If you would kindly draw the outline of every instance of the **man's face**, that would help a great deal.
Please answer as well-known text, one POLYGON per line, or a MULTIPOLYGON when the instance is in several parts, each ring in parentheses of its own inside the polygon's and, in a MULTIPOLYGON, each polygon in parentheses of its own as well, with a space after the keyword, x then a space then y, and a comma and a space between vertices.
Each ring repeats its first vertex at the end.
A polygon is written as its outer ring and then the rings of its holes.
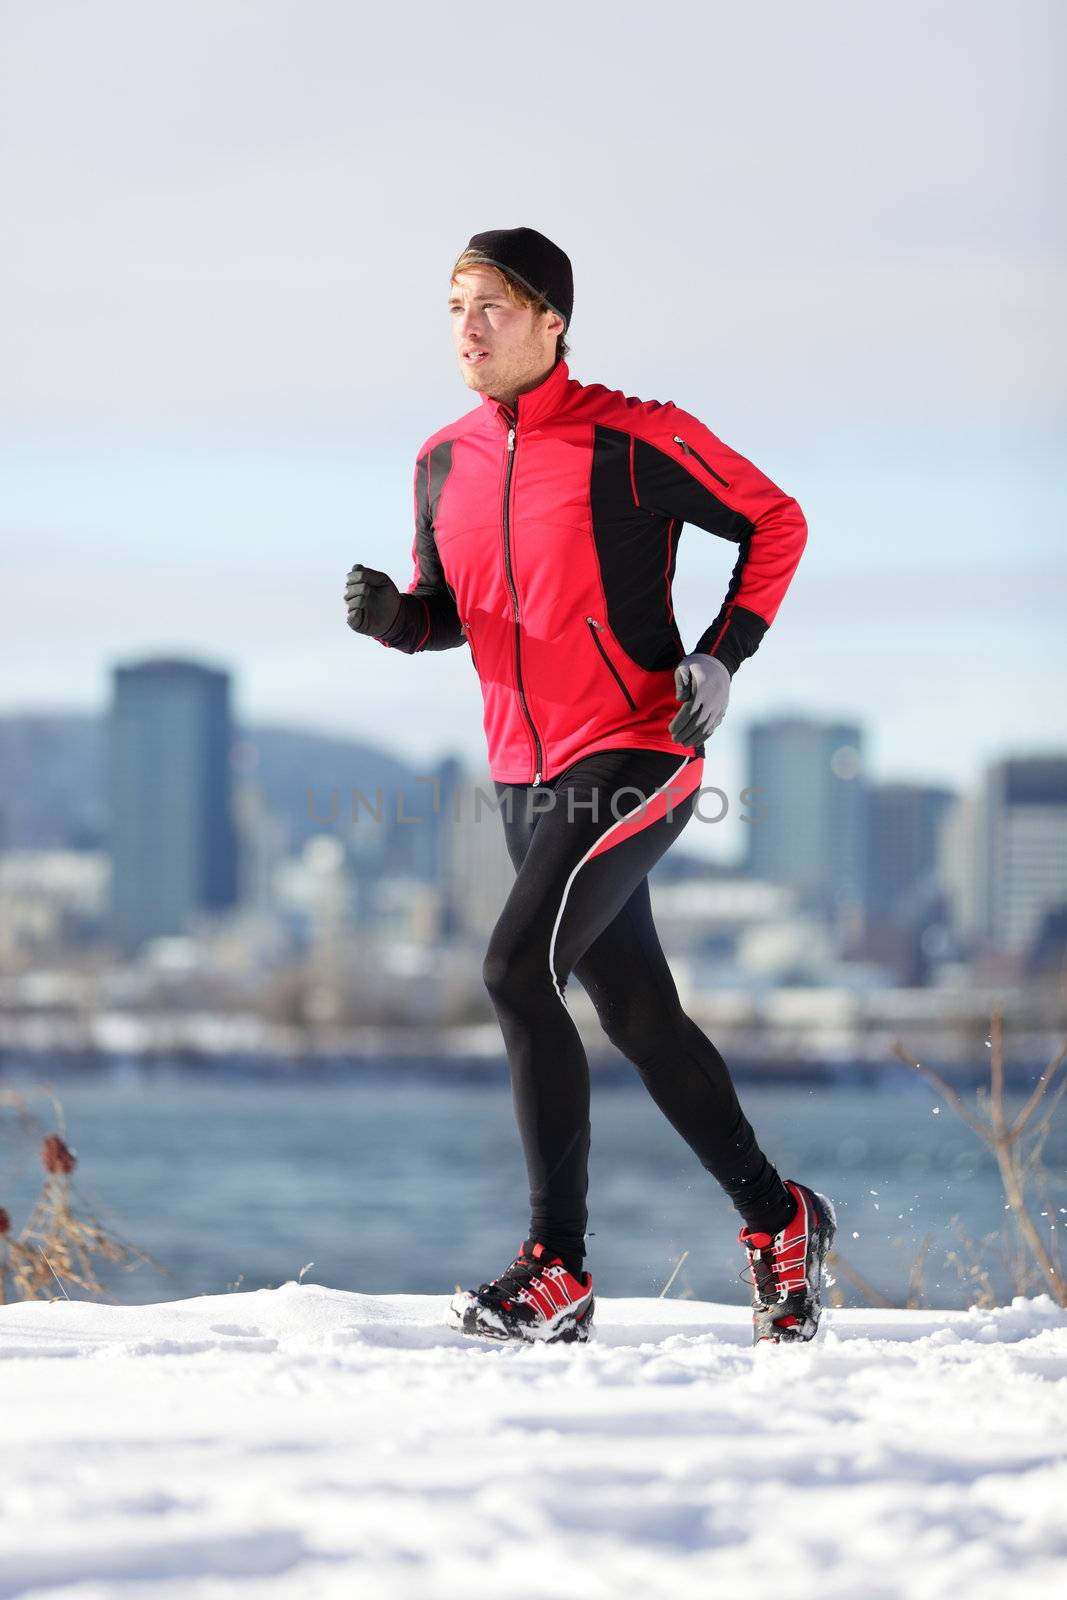
POLYGON ((554 364, 558 335, 564 331, 563 319, 556 313, 535 312, 533 308, 516 306, 505 295, 500 274, 491 267, 471 267, 459 273, 451 285, 448 304, 452 335, 461 372, 468 388, 507 401, 540 381, 554 364))

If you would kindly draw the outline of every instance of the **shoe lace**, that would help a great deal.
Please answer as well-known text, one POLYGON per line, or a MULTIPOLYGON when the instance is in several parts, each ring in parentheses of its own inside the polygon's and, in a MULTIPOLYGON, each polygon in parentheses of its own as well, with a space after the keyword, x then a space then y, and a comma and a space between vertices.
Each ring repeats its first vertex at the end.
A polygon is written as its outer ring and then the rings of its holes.
POLYGON ((747 1264, 737 1276, 755 1290, 759 1309, 769 1309, 797 1290, 802 1290, 806 1283, 806 1267, 805 1244, 802 1236, 779 1246, 776 1235, 768 1245, 760 1247, 746 1240, 747 1264))
POLYGON ((510 1301, 516 1299, 522 1290, 528 1287, 548 1268, 559 1263, 558 1257, 548 1255, 538 1261, 525 1254, 528 1242, 524 1242, 520 1253, 499 1277, 479 1285, 479 1295, 494 1301, 510 1301))

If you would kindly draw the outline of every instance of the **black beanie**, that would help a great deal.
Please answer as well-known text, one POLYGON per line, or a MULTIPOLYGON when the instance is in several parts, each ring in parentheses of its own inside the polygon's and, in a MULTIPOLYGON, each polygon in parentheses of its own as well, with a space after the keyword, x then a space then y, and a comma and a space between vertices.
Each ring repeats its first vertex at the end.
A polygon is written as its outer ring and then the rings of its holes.
POLYGON ((564 318, 565 323, 569 328, 574 299, 572 267, 568 256, 546 236, 531 228, 520 227, 485 231, 472 236, 467 247, 487 263, 507 271, 534 293, 543 297, 550 307, 564 318))

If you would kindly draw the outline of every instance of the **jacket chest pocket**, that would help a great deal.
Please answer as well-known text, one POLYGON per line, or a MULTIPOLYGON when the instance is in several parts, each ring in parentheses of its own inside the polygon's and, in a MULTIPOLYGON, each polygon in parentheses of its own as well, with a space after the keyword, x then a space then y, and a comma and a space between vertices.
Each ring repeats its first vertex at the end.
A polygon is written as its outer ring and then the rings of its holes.
POLYGON ((603 626, 599 621, 591 616, 587 616, 585 620, 590 635, 602 661, 632 710, 637 710, 636 704, 618 670, 612 661, 602 638, 603 626))

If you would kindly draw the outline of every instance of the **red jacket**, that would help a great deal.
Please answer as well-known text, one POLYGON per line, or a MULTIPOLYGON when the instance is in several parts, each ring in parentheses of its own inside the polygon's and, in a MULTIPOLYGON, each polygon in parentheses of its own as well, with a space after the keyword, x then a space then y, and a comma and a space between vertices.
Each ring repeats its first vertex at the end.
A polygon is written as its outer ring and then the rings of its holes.
POLYGON ((728 593, 715 618, 693 648, 721 659, 731 674, 758 646, 779 607, 806 544, 806 524, 798 504, 694 417, 671 403, 644 401, 574 380, 561 360, 538 387, 519 396, 514 408, 483 395, 479 406, 430 437, 418 452, 415 474, 414 573, 396 621, 380 643, 410 653, 469 645, 481 685, 491 776, 508 783, 539 783, 595 750, 630 746, 687 755, 667 730, 678 708, 673 671, 686 652, 673 616, 672 583, 681 528, 689 521, 739 545, 728 593))

